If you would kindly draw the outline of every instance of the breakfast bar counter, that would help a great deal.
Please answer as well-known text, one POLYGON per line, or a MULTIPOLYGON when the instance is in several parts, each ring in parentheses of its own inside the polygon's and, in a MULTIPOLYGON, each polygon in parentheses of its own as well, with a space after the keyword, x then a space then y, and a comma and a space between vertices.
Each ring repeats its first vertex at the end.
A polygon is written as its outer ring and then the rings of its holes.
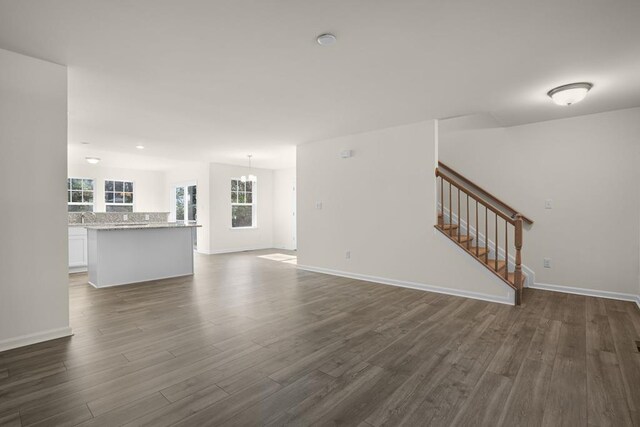
POLYGON ((86 225, 87 237, 89 283, 97 288, 114 286, 193 274, 194 270, 194 232, 199 225, 188 223, 151 223, 135 224, 127 223, 125 224, 86 225))

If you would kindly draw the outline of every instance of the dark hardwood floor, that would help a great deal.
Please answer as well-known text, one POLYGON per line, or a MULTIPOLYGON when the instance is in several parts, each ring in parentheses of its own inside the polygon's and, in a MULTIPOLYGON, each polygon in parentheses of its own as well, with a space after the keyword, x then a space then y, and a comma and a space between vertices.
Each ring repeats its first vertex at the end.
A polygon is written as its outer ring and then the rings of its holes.
POLYGON ((86 285, 86 275, 71 275, 70 300, 73 337, 0 353, 0 425, 185 425, 342 425, 365 426, 394 425, 615 426, 640 425, 640 353, 635 342, 640 339, 640 310, 632 303, 526 289, 521 308, 299 271, 291 264, 256 257, 279 250, 212 256, 197 256, 195 276, 98 290, 86 285))

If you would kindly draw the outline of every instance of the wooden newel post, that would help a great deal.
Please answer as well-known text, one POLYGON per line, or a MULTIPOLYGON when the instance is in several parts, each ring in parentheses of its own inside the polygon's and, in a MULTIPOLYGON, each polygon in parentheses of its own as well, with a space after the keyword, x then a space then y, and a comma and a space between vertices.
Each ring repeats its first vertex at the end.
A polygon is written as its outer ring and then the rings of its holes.
POLYGON ((516 214, 515 227, 515 247, 516 251, 515 260, 515 266, 514 277, 516 289, 516 305, 520 305, 522 300, 523 283, 522 282, 521 252, 523 237, 523 220, 521 214, 516 214))

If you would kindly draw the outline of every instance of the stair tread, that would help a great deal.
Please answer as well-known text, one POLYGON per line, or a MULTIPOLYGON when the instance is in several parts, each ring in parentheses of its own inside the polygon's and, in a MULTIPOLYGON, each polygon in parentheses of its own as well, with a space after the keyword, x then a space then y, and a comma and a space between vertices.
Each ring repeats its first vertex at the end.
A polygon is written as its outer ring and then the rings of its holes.
POLYGON ((452 234, 452 238, 453 238, 459 242, 461 243, 465 243, 468 241, 472 241, 474 237, 470 236, 465 235, 467 234, 461 234, 459 237, 456 233, 452 234))
POLYGON ((483 246, 479 247, 473 246, 472 245, 469 249, 473 254, 478 256, 479 258, 480 256, 484 257, 484 255, 489 251, 483 246))
MULTIPOLYGON (((495 259, 491 259, 491 258, 486 261, 483 260, 491 269, 496 270, 495 265, 495 259)), ((504 260, 498 260, 498 266, 497 271, 499 271, 504 270, 506 263, 504 260)))
POLYGON ((438 224, 437 227, 446 234, 455 240, 461 243, 465 243, 465 242, 473 240, 475 238, 472 236, 468 236, 465 234, 460 233, 458 237, 458 226, 454 224, 452 228, 449 228, 449 224, 438 224))

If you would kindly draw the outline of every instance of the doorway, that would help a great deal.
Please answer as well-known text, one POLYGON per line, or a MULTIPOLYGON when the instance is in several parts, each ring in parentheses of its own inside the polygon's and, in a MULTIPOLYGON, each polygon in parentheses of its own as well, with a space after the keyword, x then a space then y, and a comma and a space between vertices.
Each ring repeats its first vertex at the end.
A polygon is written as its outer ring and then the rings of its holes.
MULTIPOLYGON (((175 221, 196 222, 197 220, 197 187, 196 183, 182 183, 174 185, 172 193, 173 199, 171 214, 175 221)), ((194 227, 194 249, 197 249, 197 229, 194 227)))

